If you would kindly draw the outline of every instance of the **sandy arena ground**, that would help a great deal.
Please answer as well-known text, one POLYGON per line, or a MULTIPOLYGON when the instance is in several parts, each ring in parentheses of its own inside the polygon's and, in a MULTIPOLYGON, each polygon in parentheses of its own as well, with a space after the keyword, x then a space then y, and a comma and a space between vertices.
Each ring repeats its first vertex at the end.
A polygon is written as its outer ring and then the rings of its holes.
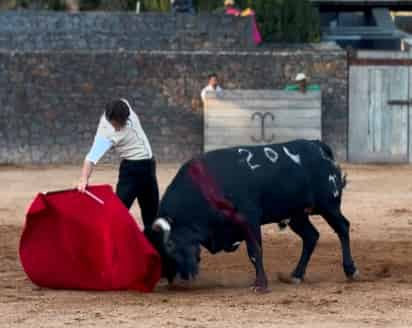
MULTIPOLYGON (((352 246, 355 259, 362 274, 362 282, 346 283, 341 267, 340 247, 337 238, 321 218, 314 217, 312 221, 321 233, 320 241, 309 266, 305 283, 299 286, 286 285, 277 281, 277 272, 291 272, 301 251, 300 240, 291 231, 279 232, 275 225, 264 227, 265 264, 273 293, 255 296, 247 287, 254 277, 244 249, 232 254, 210 255, 203 251, 200 277, 192 290, 184 292, 168 291, 164 285, 159 285, 155 293, 148 295, 129 292, 102 293, 94 292, 60 291, 41 289, 31 284, 22 271, 17 254, 17 248, 26 208, 36 192, 71 187, 75 185, 79 174, 79 167, 37 168, 22 168, 0 167, 0 327, 200 327, 217 327, 221 328, 250 327, 412 327, 412 166, 345 166, 345 170, 349 175, 349 183, 344 196, 344 212, 351 222, 352 246)), ((95 172, 93 183, 116 183, 116 167, 102 167, 95 172)), ((161 165, 158 172, 162 192, 176 171, 177 165, 161 165)), ((138 216, 138 210, 134 207, 133 213, 138 216)))

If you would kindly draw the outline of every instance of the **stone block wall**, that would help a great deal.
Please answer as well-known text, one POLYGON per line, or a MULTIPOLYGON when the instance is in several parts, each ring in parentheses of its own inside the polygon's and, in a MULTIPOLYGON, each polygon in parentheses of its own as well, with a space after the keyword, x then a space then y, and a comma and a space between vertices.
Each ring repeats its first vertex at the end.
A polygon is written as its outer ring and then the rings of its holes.
POLYGON ((81 50, 146 50, 153 49, 172 50, 195 49, 221 49, 246 48, 253 47, 251 18, 247 17, 236 17, 225 15, 202 14, 198 15, 175 15, 164 13, 147 13, 143 14, 95 12, 89 13, 77 13, 26 11, 16 11, 0 12, 0 49, 6 49, 22 51, 81 50))
POLYGON ((304 71, 311 78, 311 82, 320 84, 322 89, 323 139, 333 147, 340 159, 346 159, 348 113, 347 94, 348 86, 346 53, 338 48, 322 46, 314 47, 248 50, 240 51, 232 50, 172 51, 168 50, 102 51, 41 51, 15 52, 7 50, 0 51, 0 163, 78 163, 82 161, 91 143, 98 121, 106 102, 117 97, 127 97, 138 114, 152 144, 156 157, 161 161, 183 161, 202 152, 203 142, 203 111, 199 93, 206 83, 208 73, 215 72, 219 74, 223 87, 227 89, 281 89, 299 72, 304 71))

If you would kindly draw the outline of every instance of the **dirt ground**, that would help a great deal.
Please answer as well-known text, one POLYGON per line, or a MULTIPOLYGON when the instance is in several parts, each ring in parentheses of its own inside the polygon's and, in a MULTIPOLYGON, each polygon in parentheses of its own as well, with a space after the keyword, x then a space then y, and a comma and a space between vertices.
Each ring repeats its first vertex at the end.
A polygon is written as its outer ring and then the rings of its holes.
MULTIPOLYGON (((254 277, 244 249, 232 254, 210 255, 203 251, 200 276, 191 290, 183 292, 170 291, 161 283, 153 294, 142 294, 130 292, 90 292, 46 290, 33 286, 22 271, 17 254, 17 248, 26 209, 30 201, 38 191, 64 189, 75 185, 79 172, 79 167, 33 168, 0 167, 0 327, 219 327, 223 328, 250 327, 412 327, 412 181, 412 166, 354 166, 344 165, 344 169, 349 175, 349 184, 344 195, 343 211, 351 222, 352 247, 355 259, 362 275, 362 281, 354 283, 346 283, 341 266, 340 248, 337 238, 321 218, 314 217, 312 221, 320 231, 321 237, 308 269, 305 283, 299 286, 284 285, 277 280, 277 272, 291 272, 301 251, 300 240, 291 231, 279 232, 275 225, 265 227, 264 232, 265 265, 269 276, 272 293, 264 295, 255 295, 248 288, 254 277)), ((116 183, 116 167, 103 167, 96 171, 93 183, 116 183)), ((160 165, 158 173, 162 192, 176 171, 177 165, 160 165)), ((133 213, 138 216, 138 208, 133 208, 133 213)))

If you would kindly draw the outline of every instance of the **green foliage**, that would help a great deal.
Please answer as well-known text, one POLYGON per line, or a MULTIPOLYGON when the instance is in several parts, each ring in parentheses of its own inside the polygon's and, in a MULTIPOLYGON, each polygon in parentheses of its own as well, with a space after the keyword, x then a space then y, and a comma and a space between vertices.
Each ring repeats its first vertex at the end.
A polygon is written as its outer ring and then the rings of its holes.
POLYGON ((256 1, 252 0, 237 0, 236 3, 236 5, 240 8, 254 8, 254 5, 256 1))
POLYGON ((194 0, 193 3, 199 12, 210 12, 215 10, 220 7, 222 7, 223 1, 224 0, 194 0))
POLYGON ((290 42, 298 42, 317 41, 319 34, 319 17, 317 13, 308 1, 298 0, 286 0, 283 4, 281 20, 282 32, 284 40, 290 42))
POLYGON ((244 2, 253 3, 251 7, 255 10, 258 23, 262 34, 265 41, 272 42, 314 42, 319 41, 320 25, 320 19, 317 10, 313 8, 309 0, 242 0, 244 2))
POLYGON ((275 41, 279 41, 283 39, 283 33, 282 18, 283 0, 269 0, 263 1, 255 0, 253 7, 256 13, 256 18, 258 22, 259 27, 264 40, 271 42, 275 41))
MULTIPOLYGON (((240 9, 252 8, 256 11, 256 16, 260 30, 265 41, 270 42, 317 42, 320 38, 320 19, 317 10, 313 8, 309 0, 237 0, 236 4, 240 9)), ((223 6, 223 0, 198 0, 194 2, 199 11, 212 11, 223 6)))
MULTIPOLYGON (((141 7, 142 11, 159 11, 163 12, 171 10, 170 9, 170 0, 141 0, 141 7)), ((135 7, 136 1, 133 1, 134 3, 133 7, 134 5, 135 7)))
POLYGON ((83 10, 87 11, 88 10, 95 10, 99 7, 100 1, 98 0, 81 0, 80 3, 80 9, 83 10))
POLYGON ((58 0, 17 0, 15 4, 16 9, 17 8, 39 9, 52 10, 64 10, 66 7, 64 1, 58 0))

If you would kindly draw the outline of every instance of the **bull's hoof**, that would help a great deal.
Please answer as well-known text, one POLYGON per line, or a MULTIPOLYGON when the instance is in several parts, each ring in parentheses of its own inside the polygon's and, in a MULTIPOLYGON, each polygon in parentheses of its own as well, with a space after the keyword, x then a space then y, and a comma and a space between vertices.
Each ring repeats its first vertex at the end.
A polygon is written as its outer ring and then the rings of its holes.
POLYGON ((264 294, 271 293, 271 289, 267 287, 259 286, 252 286, 251 289, 254 293, 259 294, 264 294))
POLYGON ((180 292, 188 291, 192 288, 191 287, 187 285, 177 284, 172 284, 167 286, 169 291, 180 292))
POLYGON ((357 282, 361 280, 361 276, 359 270, 356 269, 356 270, 353 274, 349 275, 347 275, 347 280, 350 282, 357 282))
POLYGON ((297 285, 301 284, 303 280, 302 278, 298 278, 291 275, 282 273, 278 273, 278 278, 280 282, 293 285, 297 285))
POLYGON ((180 279, 177 279, 171 283, 168 284, 168 289, 171 291, 187 291, 191 289, 192 287, 193 281, 180 279))

